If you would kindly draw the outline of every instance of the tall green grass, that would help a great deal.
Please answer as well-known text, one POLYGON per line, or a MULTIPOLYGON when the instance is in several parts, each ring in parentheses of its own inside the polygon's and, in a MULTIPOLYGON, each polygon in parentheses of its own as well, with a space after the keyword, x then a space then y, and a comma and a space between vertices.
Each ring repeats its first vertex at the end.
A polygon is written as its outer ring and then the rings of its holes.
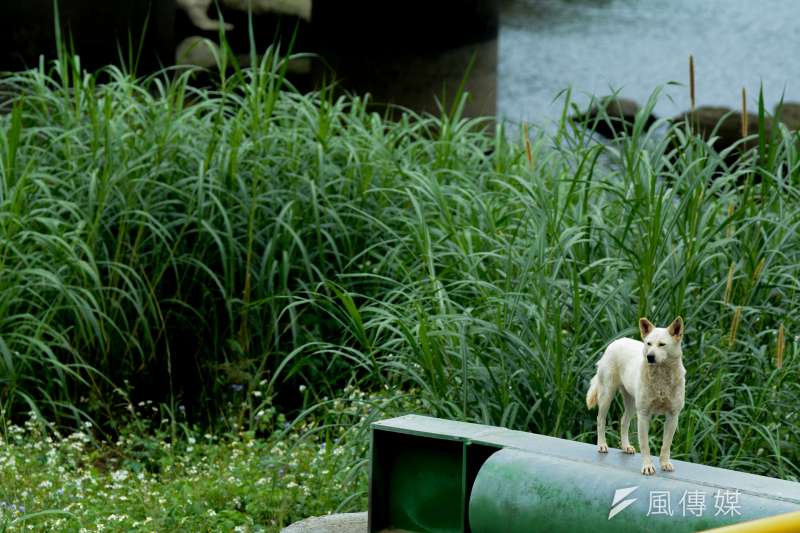
POLYGON ((419 390, 427 413, 592 441, 594 416, 581 401, 594 365, 609 340, 636 333, 637 318, 645 315, 661 325, 681 313, 686 321, 687 403, 674 444, 675 457, 788 478, 800 476, 797 406, 800 390, 798 267, 800 259, 797 135, 782 129, 734 167, 682 124, 664 138, 637 123, 632 135, 609 145, 596 145, 565 116, 556 134, 540 131, 525 140, 485 120, 462 117, 463 99, 438 117, 406 113, 393 122, 372 111, 367 97, 336 96, 331 89, 306 95, 295 92, 284 78, 285 61, 272 48, 254 69, 222 74, 216 89, 192 88, 189 73, 135 79, 112 67, 103 72, 107 84, 82 71, 76 57, 5 78, 2 89, 16 94, 0 119, 0 402, 8 415, 34 408, 60 424, 84 417, 113 421, 118 406, 109 391, 119 386, 138 398, 185 405, 193 418, 214 423, 230 406, 244 401, 252 414, 266 398, 245 394, 266 382, 270 399, 287 406, 308 406, 336 396, 347 383, 368 389, 419 390), (777 333, 782 327, 785 349, 777 349, 777 333))

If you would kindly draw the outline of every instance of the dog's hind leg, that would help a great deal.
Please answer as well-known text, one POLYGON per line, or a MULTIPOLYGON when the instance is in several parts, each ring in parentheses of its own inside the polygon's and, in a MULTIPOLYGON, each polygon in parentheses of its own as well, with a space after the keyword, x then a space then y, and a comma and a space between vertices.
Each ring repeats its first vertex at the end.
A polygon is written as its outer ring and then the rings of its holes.
POLYGON ((601 382, 598 385, 597 399, 598 405, 597 428, 597 440, 598 452, 603 453, 608 453, 608 447, 605 434, 607 414, 616 391, 608 387, 601 382))
POLYGON ((622 416, 620 429, 621 441, 621 448, 624 453, 633 454, 635 453, 635 448, 630 444, 629 435, 630 422, 635 412, 635 398, 622 388, 622 391, 625 409, 622 416))
POLYGON ((662 471, 670 472, 674 470, 674 467, 670 461, 670 450, 673 437, 677 427, 678 418, 678 414, 668 414, 664 424, 664 429, 662 446, 660 454, 660 464, 662 471))

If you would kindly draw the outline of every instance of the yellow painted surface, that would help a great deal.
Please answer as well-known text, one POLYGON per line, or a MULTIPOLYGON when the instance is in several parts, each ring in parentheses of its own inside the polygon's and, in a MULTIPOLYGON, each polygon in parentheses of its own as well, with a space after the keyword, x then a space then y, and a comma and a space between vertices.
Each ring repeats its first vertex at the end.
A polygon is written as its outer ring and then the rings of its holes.
POLYGON ((707 530, 706 533, 796 533, 800 532, 800 511, 794 512, 746 522, 729 526, 707 530))

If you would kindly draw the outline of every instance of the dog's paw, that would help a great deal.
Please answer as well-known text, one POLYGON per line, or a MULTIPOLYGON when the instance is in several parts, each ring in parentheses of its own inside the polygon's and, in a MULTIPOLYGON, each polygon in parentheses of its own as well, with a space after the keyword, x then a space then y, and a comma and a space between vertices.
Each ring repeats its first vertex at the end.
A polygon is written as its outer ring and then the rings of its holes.
POLYGON ((608 451, 608 446, 605 444, 598 444, 598 445, 597 449, 599 453, 607 453, 608 451))
POLYGON ((665 461, 667 462, 661 462, 660 467, 661 465, 661 470, 666 472, 670 472, 674 471, 674 467, 672 463, 669 461, 665 461))
POLYGON ((649 463, 650 464, 645 464, 642 466, 641 473, 647 476, 656 474, 655 473, 655 468, 653 464, 649 463))
POLYGON ((636 452, 635 448, 631 445, 627 445, 629 446, 624 446, 622 447, 622 451, 627 454, 635 454, 636 452))

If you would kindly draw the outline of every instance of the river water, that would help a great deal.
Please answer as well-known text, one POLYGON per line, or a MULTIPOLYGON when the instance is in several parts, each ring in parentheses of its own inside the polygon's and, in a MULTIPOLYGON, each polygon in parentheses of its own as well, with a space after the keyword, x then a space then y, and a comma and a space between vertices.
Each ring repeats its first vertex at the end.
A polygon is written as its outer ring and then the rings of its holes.
POLYGON ((559 117, 563 100, 552 103, 559 92, 571 86, 575 102, 586 103, 590 94, 601 95, 610 94, 612 89, 620 89, 620 94, 643 104, 658 85, 664 88, 655 110, 658 116, 673 116, 689 108, 688 73, 688 55, 694 55, 697 105, 722 105, 740 108, 742 86, 748 90, 748 109, 756 110, 759 86, 763 83, 768 110, 785 94, 785 100, 800 100, 800 1, 790 0, 501 0, 503 5, 498 50, 498 114, 512 122, 527 121, 542 125, 559 117), (665 86, 670 81, 680 82, 683 86, 665 86))

